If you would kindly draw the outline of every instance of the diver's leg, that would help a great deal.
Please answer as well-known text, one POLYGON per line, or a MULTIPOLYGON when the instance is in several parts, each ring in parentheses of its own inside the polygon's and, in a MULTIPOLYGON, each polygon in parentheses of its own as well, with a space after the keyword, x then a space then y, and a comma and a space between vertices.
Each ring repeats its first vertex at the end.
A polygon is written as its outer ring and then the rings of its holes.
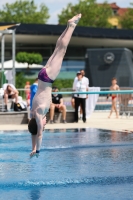
POLYGON ((68 25, 67 27, 58 39, 56 43, 56 45, 54 51, 48 60, 45 66, 48 67, 49 65, 49 64, 53 58, 56 53, 57 50, 61 40, 64 36, 65 35, 68 28, 68 25))
POLYGON ((66 50, 72 36, 74 30, 76 26, 78 21, 81 17, 81 14, 77 15, 70 20, 68 22, 68 27, 64 36, 59 42, 59 43, 58 47, 53 56, 50 62, 49 61, 49 65, 47 69, 46 68, 47 72, 47 73, 50 79, 55 80, 55 79, 59 73, 64 56, 66 52, 66 50))

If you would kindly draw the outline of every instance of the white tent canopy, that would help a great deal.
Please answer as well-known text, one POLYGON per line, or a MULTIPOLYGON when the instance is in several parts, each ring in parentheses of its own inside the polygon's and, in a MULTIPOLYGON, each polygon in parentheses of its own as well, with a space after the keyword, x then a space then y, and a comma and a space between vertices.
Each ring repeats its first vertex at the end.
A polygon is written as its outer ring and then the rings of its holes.
MULTIPOLYGON (((28 64, 26 63, 18 63, 16 60, 15 63, 15 68, 18 69, 26 69, 28 67, 28 64)), ((7 61, 5 61, 4 64, 4 69, 12 69, 13 63, 13 61, 11 60, 7 61)), ((30 65, 29 66, 29 68, 34 69, 39 69, 43 67, 42 65, 34 64, 30 65)), ((1 62, 0 64, 0 70, 2 67, 1 62)))

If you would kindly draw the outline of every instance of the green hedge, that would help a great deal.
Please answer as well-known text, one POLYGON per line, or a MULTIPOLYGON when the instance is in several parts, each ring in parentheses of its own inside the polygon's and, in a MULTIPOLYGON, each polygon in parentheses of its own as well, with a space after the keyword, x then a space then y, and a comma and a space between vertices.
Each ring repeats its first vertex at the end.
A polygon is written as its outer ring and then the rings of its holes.
POLYGON ((27 81, 29 81, 31 85, 32 84, 34 84, 32 83, 36 80, 32 79, 27 78, 29 79, 25 78, 25 77, 23 72, 19 73, 17 73, 16 76, 16 88, 24 88, 27 81))
POLYGON ((53 86, 56 86, 59 90, 63 88, 72 88, 73 83, 73 79, 56 79, 53 84, 53 86))
MULTIPOLYGON (((66 80, 62 79, 56 79, 54 83, 53 82, 53 86, 59 87, 58 88, 59 90, 63 88, 72 88, 73 80, 74 79, 64 79, 66 80)), ((24 88, 26 82, 29 81, 31 85, 32 83, 33 85, 34 79, 29 79, 28 77, 28 79, 24 77, 24 73, 20 72, 22 73, 17 73, 16 78, 16 88, 24 88)))

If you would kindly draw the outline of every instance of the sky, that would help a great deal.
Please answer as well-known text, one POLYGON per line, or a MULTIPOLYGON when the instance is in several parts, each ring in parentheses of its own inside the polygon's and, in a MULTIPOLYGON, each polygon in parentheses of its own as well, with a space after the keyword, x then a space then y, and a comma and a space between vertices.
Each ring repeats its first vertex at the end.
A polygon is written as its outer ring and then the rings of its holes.
MULTIPOLYGON (((58 22, 58 16, 57 16, 62 10, 64 8, 68 5, 67 4, 71 2, 73 4, 79 3, 78 2, 78 0, 35 0, 35 3, 39 5, 42 3, 46 3, 45 4, 49 9, 50 18, 47 23, 50 24, 57 24, 58 22)), ((132 0, 108 0, 109 3, 115 2, 119 5, 117 6, 124 7, 128 7, 130 6, 130 2, 132 2, 132 0)), ((0 0, 0 9, 1 9, 3 4, 4 6, 6 3, 10 3, 9 4, 14 2, 17 0, 0 0)), ((102 0, 97 0, 98 3, 102 3, 104 1, 102 0)))

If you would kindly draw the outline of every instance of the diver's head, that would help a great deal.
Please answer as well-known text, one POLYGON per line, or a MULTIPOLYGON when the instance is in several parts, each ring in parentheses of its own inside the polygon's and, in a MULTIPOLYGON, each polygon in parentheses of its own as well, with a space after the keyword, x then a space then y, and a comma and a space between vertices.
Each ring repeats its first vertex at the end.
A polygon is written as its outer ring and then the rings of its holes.
POLYGON ((28 125, 28 129, 29 131, 32 135, 36 135, 37 133, 37 124, 35 118, 33 118, 29 121, 28 125))
MULTIPOLYGON (((28 129, 29 131, 32 135, 36 135, 37 133, 37 125, 36 120, 37 119, 33 118, 29 121, 28 125, 28 129)), ((43 130, 44 130, 46 123, 46 118, 45 116, 42 120, 43 126, 43 130)))

